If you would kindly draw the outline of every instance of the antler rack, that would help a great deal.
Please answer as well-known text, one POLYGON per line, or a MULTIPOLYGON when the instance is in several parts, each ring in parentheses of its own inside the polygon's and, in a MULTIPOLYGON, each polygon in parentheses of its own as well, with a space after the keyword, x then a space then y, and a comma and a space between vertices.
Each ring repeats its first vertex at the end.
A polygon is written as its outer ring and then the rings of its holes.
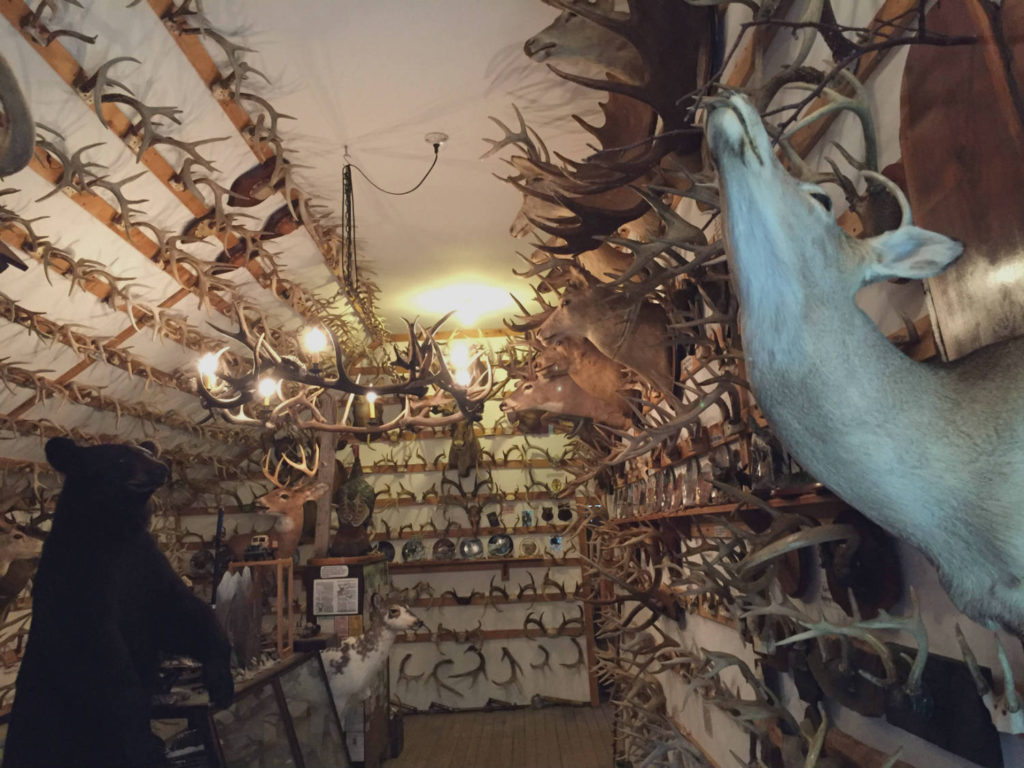
POLYGON ((494 387, 491 367, 485 356, 478 355, 471 363, 475 373, 468 382, 460 383, 452 372, 435 337, 437 330, 452 313, 446 315, 427 330, 408 320, 409 343, 405 354, 397 353, 394 367, 406 370, 405 380, 386 384, 361 384, 346 373, 344 351, 331 330, 324 327, 320 340, 333 351, 335 375, 322 369, 312 349, 309 365, 297 356, 280 354, 266 334, 253 331, 242 309, 235 309, 239 327, 237 331, 211 327, 248 348, 251 359, 245 371, 239 374, 229 372, 223 358, 228 346, 200 360, 197 389, 204 406, 231 423, 274 426, 290 416, 301 428, 363 435, 384 433, 396 429, 448 424, 463 420, 480 421, 485 401, 494 387), (331 421, 318 406, 318 399, 326 390, 367 397, 371 402, 380 396, 397 396, 405 399, 401 412, 390 421, 363 426, 331 421), (281 400, 263 420, 257 419, 247 413, 244 407, 262 400, 268 407, 272 397, 281 400), (458 411, 433 417, 423 415, 428 409, 437 410, 449 406, 458 411), (427 396, 432 387, 436 393, 427 396))

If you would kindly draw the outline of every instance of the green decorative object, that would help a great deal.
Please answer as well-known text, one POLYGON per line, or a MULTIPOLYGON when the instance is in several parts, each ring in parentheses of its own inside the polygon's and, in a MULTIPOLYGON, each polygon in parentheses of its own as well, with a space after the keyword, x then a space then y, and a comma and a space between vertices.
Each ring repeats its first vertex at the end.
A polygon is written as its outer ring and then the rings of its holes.
POLYGON ((339 524, 343 526, 357 527, 366 525, 372 514, 376 497, 374 489, 368 481, 364 478, 359 456, 359 446, 353 446, 354 462, 345 482, 339 486, 334 499, 336 505, 339 524))

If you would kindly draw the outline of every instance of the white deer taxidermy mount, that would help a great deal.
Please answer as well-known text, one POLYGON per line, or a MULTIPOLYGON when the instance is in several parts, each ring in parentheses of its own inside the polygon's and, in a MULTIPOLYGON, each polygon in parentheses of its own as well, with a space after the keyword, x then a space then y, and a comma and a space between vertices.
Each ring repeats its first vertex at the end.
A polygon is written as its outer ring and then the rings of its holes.
MULTIPOLYGON (((939 273, 962 253, 961 243, 912 225, 903 192, 876 173, 871 177, 889 185, 904 209, 899 228, 862 241, 850 236, 835 223, 823 190, 792 178, 780 164, 757 111, 740 95, 709 100, 708 139, 720 175, 728 256, 740 302, 744 345, 749 377, 763 411, 795 459, 842 498, 884 528, 920 549, 931 560, 956 607, 980 624, 1021 636, 1024 626, 1024 337, 992 345, 948 365, 915 362, 899 352, 853 301, 862 285, 891 277, 922 279, 939 273)), ((1008 706, 1017 706, 1012 685, 1007 684, 1008 706)), ((1007 680, 1013 679, 1001 647, 1000 657, 1007 680)))
POLYGON ((351 697, 365 698, 376 674, 387 661, 397 633, 421 628, 425 624, 402 604, 386 604, 381 595, 375 594, 372 598, 372 618, 369 627, 362 635, 346 638, 339 647, 322 651, 321 655, 338 712, 343 715, 351 697))

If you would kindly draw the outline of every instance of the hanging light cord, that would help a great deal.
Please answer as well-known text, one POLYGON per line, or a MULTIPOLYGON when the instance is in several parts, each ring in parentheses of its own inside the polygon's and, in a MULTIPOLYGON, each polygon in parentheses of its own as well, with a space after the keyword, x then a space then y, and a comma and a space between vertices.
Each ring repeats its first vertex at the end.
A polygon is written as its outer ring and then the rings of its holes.
POLYGON ((351 163, 346 163, 346 167, 352 168, 359 172, 369 184, 379 191, 392 196, 401 196, 409 194, 420 188, 435 167, 438 160, 440 143, 433 143, 434 153, 434 157, 430 166, 424 175, 416 185, 407 190, 399 192, 388 190, 381 187, 377 184, 359 167, 351 163))

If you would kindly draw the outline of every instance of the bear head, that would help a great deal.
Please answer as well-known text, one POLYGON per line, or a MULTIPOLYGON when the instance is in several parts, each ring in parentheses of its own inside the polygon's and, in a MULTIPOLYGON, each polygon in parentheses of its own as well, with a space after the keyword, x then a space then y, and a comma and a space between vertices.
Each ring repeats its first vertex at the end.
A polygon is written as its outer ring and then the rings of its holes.
MULTIPOLYGON (((80 446, 70 439, 56 437, 49 440, 45 447, 46 457, 51 466, 65 477, 58 510, 71 504, 78 507, 86 506, 103 513, 103 519, 122 525, 132 519, 142 522, 148 522, 147 502, 154 491, 168 480, 170 473, 168 466, 155 457, 156 446, 147 441, 137 446, 121 444, 104 444, 92 446, 80 446)), ((90 523, 99 523, 99 519, 92 519, 90 523)))

